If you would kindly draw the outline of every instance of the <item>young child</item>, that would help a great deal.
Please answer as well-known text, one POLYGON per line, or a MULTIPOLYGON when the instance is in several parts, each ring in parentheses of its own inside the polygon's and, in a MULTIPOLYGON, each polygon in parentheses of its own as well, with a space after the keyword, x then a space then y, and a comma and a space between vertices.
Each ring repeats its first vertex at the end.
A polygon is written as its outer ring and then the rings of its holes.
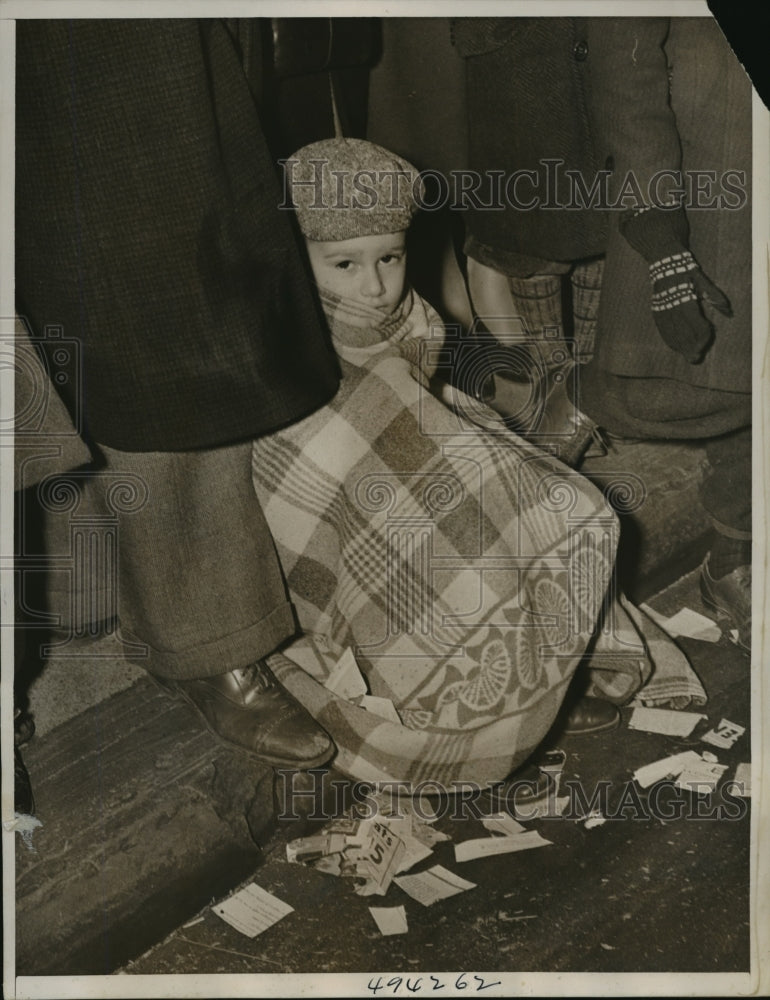
MULTIPOLYGON (((448 392, 446 403, 434 393, 437 362, 451 365, 451 344, 437 314, 406 282, 406 236, 421 194, 418 172, 402 159, 363 139, 332 139, 306 146, 284 163, 288 185, 343 376, 335 399, 303 420, 253 442, 253 482, 277 548, 301 631, 293 642, 268 662, 281 681, 332 736, 337 747, 336 767, 354 779, 378 780, 499 782, 531 755, 555 720, 576 667, 591 646, 595 690, 621 704, 651 677, 652 664, 638 630, 642 615, 615 599, 611 629, 598 629, 601 606, 612 579, 617 523, 603 496, 587 481, 514 434, 476 399, 448 392)), ((688 699, 703 700, 703 690, 676 646, 656 644, 664 660, 642 694, 654 702, 656 680, 688 699)), ((593 701, 576 724, 582 732, 615 726, 620 714, 608 700, 593 701)))
POLYGON ((443 326, 436 312, 409 288, 406 273, 406 235, 423 193, 418 171, 405 160, 372 143, 363 140, 339 138, 316 142, 299 150, 284 163, 286 183, 306 245, 311 268, 338 353, 345 357, 346 349, 354 349, 351 359, 360 362, 365 355, 355 353, 355 349, 433 336, 437 347, 443 338, 443 326))

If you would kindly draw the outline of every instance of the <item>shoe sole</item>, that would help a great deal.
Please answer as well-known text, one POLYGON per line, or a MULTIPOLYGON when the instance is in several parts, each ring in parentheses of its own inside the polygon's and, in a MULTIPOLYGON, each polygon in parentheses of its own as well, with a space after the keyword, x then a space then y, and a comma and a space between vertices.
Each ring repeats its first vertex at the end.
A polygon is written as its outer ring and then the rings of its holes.
POLYGON ((309 770, 328 762, 335 754, 337 748, 332 740, 328 751, 309 760, 298 761, 294 759, 290 759, 275 757, 252 750, 242 744, 229 740, 213 727, 197 705, 186 693, 180 690, 168 687, 160 678, 150 675, 162 691, 174 698, 185 702, 193 708, 197 717, 201 719, 208 731, 215 737, 218 742, 228 749, 236 751, 274 767, 281 767, 294 770, 309 770))

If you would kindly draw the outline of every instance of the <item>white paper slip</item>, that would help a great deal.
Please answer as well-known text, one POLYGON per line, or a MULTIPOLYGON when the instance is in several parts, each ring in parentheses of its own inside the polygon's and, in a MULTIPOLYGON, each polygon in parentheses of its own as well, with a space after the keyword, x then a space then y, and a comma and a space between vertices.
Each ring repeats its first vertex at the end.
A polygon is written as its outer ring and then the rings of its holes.
POLYGON ((253 883, 238 891, 230 898, 212 907, 215 913, 240 932, 249 937, 253 938, 267 929, 293 911, 292 907, 257 885, 253 883))
POLYGON ((732 788, 732 794, 747 798, 751 798, 751 764, 743 762, 737 765, 732 788))
POLYGON ((640 609, 670 636, 674 638, 681 636, 712 642, 718 642, 721 637, 721 632, 718 626, 709 618, 687 607, 683 608, 670 618, 657 612, 646 604, 641 604, 640 609))
POLYGON ((697 762, 689 763, 676 779, 677 787, 699 794, 711 794, 715 789, 721 777, 727 769, 727 765, 720 764, 699 758, 697 762))
POLYGON ((484 828, 492 833, 497 834, 508 835, 508 836, 525 832, 525 828, 508 813, 496 813, 482 817, 481 821, 484 828))
POLYGON ((408 929, 405 909, 402 905, 395 907, 369 907, 369 910, 383 936, 397 935, 407 933, 408 929))
POLYGON ((521 851, 551 844, 551 842, 545 839, 536 831, 528 831, 510 836, 479 838, 465 841, 455 845, 455 860, 459 863, 477 858, 521 851))
POLYGON ((390 699, 365 694, 361 699, 359 705, 368 711, 396 724, 401 725, 401 719, 393 703, 390 699))
POLYGON ((361 673, 352 650, 348 647, 339 659, 336 665, 327 678, 324 685, 327 689, 341 697, 349 700, 367 694, 367 684, 361 673))
POLYGON ((412 837, 406 844, 406 849, 404 854, 399 862, 397 870, 398 873, 405 872, 430 856, 433 852, 431 848, 421 843, 412 837))
POLYGON ((689 763, 696 763, 701 759, 695 751, 685 751, 650 763, 639 768, 634 772, 633 777, 642 788, 647 788, 659 781, 669 778, 675 778, 682 772, 689 763))
POLYGON ((395 878, 394 882, 410 896, 425 906, 430 906, 437 901, 476 887, 476 884, 463 879, 440 865, 436 865, 424 872, 411 875, 406 875, 395 878))
POLYGON ((698 721, 707 717, 700 713, 685 712, 669 709, 652 708, 636 706, 628 723, 630 729, 673 736, 684 737, 690 735, 698 721))
POLYGON ((738 738, 744 734, 746 728, 722 718, 718 727, 709 731, 701 737, 702 741, 719 748, 728 749, 734 745, 738 738))
POLYGON ((668 620, 668 629, 674 637, 681 636, 712 642, 718 642, 721 637, 721 631, 713 620, 685 606, 668 620))

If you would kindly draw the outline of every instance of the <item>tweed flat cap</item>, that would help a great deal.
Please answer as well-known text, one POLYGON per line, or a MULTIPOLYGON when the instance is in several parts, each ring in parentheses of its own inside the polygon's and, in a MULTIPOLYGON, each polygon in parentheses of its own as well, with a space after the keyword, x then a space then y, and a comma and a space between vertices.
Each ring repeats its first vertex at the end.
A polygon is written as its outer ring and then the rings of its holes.
POLYGON ((402 231, 408 228, 417 208, 422 189, 418 170, 405 160, 381 147, 365 140, 350 138, 335 138, 318 141, 303 147, 285 161, 284 166, 287 188, 304 236, 311 241, 340 241, 364 235, 376 235, 402 231))

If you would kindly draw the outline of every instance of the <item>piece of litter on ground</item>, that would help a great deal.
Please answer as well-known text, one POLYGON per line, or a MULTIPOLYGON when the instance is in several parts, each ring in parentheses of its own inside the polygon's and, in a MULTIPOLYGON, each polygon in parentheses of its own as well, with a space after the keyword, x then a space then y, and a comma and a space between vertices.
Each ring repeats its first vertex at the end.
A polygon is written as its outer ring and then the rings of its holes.
POLYGON ((684 737, 690 735, 698 721, 707 717, 703 714, 667 709, 653 708, 638 706, 634 708, 629 723, 629 729, 674 736, 684 737))
POLYGON ((362 820, 358 835, 364 840, 366 847, 361 850, 360 859, 367 873, 366 882, 353 888, 358 895, 366 896, 374 894, 385 895, 405 853, 405 844, 388 824, 377 819, 362 820))
POLYGON ((436 865, 424 872, 396 877, 393 881, 410 896, 425 906, 430 906, 437 901, 476 887, 476 884, 464 879, 440 865, 436 865))
POLYGON ((721 631, 713 620, 688 607, 684 607, 669 619, 668 626, 675 630, 675 636, 681 636, 709 642, 718 642, 721 637, 721 631))
POLYGON ((634 772, 633 777, 641 787, 646 788, 664 779, 677 777, 689 762, 697 763, 700 759, 696 751, 690 750, 666 757, 650 763, 639 768, 634 772))
POLYGON ((350 700, 366 694, 367 690, 367 684, 361 673, 354 655, 351 649, 347 648, 340 657, 336 665, 327 678, 324 685, 328 690, 342 698, 350 700))
POLYGON ((709 794, 714 791, 721 777, 727 769, 728 766, 700 758, 697 762, 689 762, 684 769, 676 779, 675 784, 680 788, 700 794, 709 794))
POLYGON ((499 911, 497 915, 498 920, 505 922, 514 922, 524 920, 533 919, 537 917, 537 914, 517 915, 510 916, 504 911, 499 911))
POLYGON ((365 694, 361 699, 359 703, 364 709, 385 719, 398 725, 402 724, 401 719, 393 703, 390 699, 365 694))
POLYGON ((263 932, 293 911, 292 907, 256 884, 251 883, 221 903, 213 907, 214 912, 226 922, 245 935, 252 938, 263 932))
POLYGON ((670 636, 674 638, 681 636, 709 642, 718 642, 721 637, 721 631, 713 620, 688 607, 684 607, 671 617, 667 617, 655 611, 646 604, 641 604, 641 609, 661 628, 670 636))
POLYGON ((734 780, 733 790, 734 794, 747 798, 751 797, 751 764, 744 762, 737 765, 734 780))
POLYGON ((405 851, 399 862, 397 870, 397 874, 405 872, 430 856, 433 852, 431 848, 421 843, 412 837, 409 842, 405 845, 405 851))
POLYGON ((584 818, 584 825, 585 829, 591 829, 603 825, 608 820, 598 811, 592 811, 584 818))
POLYGON ((35 830, 42 827, 42 822, 36 817, 28 814, 20 813, 15 813, 13 820, 3 822, 3 828, 8 832, 15 832, 21 835, 23 841, 28 850, 35 852, 32 841, 33 835, 35 830))
POLYGON ((616 950, 615 947, 601 941, 600 946, 605 950, 616 950))
POLYGON ((493 856, 499 854, 516 852, 547 845, 553 843, 544 838, 536 831, 529 831, 508 836, 501 836, 471 839, 455 845, 455 861, 463 862, 481 857, 493 856))
POLYGON ((714 746, 725 749, 729 749, 745 732, 745 728, 726 719, 722 719, 717 727, 709 731, 701 737, 702 741, 714 746))
POLYGON ((511 835, 525 832, 525 828, 509 814, 500 812, 492 814, 482 817, 481 821, 484 828, 492 833, 506 835, 511 835))
POLYGON ((382 935, 387 936, 403 934, 408 932, 406 914, 404 906, 398 906, 394 907, 369 907, 369 911, 376 923, 382 935))

